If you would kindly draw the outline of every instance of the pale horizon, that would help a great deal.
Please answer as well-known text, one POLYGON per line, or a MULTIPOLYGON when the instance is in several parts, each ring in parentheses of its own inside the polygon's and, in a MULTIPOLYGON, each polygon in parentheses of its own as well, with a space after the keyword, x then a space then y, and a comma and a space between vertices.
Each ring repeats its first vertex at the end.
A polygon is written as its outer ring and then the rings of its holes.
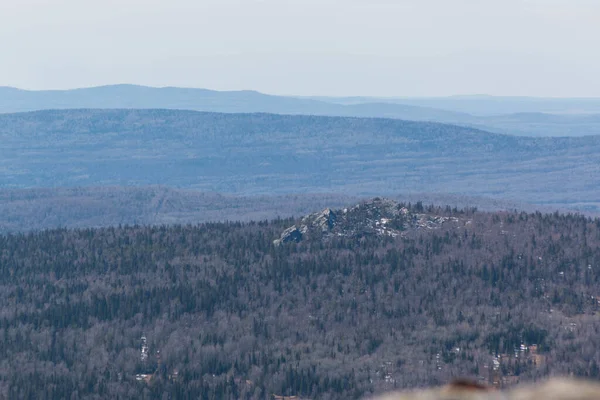
POLYGON ((600 54, 595 50, 600 32, 600 2, 589 0, 510 0, 499 2, 425 0, 421 1, 385 0, 175 0, 168 2, 157 0, 57 0, 50 3, 42 0, 0 2, 0 39, 3 44, 3 61, 0 65, 0 85, 32 90, 63 90, 125 83, 144 86, 199 88, 222 91, 252 90, 275 95, 299 96, 432 97, 465 96, 480 93, 491 96, 578 98, 600 98, 600 54))

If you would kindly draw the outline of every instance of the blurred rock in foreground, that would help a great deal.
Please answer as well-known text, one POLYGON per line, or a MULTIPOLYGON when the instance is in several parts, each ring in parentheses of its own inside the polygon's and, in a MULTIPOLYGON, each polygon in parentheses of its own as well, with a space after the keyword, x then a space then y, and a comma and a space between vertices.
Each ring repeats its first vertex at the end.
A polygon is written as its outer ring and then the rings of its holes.
POLYGON ((556 378, 542 383, 519 386, 507 391, 499 391, 462 383, 450 385, 435 389, 430 389, 419 391, 393 393, 374 398, 373 400, 493 400, 593 400, 600 399, 600 383, 560 378, 556 378))

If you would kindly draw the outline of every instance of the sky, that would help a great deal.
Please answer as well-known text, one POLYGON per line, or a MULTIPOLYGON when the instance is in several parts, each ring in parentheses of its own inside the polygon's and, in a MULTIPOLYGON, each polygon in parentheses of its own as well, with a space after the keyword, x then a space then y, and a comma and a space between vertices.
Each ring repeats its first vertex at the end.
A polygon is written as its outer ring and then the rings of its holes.
POLYGON ((475 94, 556 97, 600 97, 600 0, 154 0, 0 0, 0 85, 35 90, 72 88, 124 83, 158 86, 198 87, 219 90, 256 90, 273 94, 293 95, 370 96, 439 96, 475 94))

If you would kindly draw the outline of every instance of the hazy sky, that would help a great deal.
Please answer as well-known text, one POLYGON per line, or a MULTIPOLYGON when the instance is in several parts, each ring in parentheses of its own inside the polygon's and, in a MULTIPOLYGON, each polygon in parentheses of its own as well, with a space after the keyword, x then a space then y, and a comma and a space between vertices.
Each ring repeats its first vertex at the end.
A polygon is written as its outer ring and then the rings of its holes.
POLYGON ((554 96, 600 96, 600 0, 0 0, 0 84, 30 89, 71 88, 117 83, 132 83, 156 86, 202 87, 221 90, 253 89, 274 94, 412 96, 467 94, 554 96))

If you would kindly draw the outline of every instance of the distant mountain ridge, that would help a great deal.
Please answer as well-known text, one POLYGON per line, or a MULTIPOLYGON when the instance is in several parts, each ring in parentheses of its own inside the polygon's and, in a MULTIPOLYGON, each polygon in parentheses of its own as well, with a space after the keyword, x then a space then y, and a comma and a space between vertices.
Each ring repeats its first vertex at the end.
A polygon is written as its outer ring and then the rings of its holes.
POLYGON ((422 107, 388 104, 363 104, 348 106, 309 99, 270 95, 248 90, 240 91, 217 91, 205 89, 168 87, 159 88, 124 84, 69 90, 30 91, 11 88, 0 88, 0 111, 5 113, 31 111, 47 109, 126 108, 145 109, 180 109, 213 112, 238 113, 254 113, 259 112, 283 114, 293 114, 349 116, 382 117, 387 115, 402 119, 457 119, 462 118, 461 114, 442 110, 436 110, 422 107))
POLYGON ((370 97, 366 96, 344 97, 333 97, 315 96, 306 98, 342 104, 355 104, 377 102, 381 102, 393 104, 402 104, 426 107, 436 108, 479 116, 492 116, 519 113, 546 113, 569 114, 600 114, 600 98, 575 98, 510 96, 474 95, 456 95, 444 97, 370 97))
POLYGON ((306 115, 387 118, 448 123, 473 127, 493 132, 524 136, 583 136, 600 134, 600 99, 538 99, 479 96, 471 97, 427 98, 404 98, 400 99, 360 97, 346 98, 315 97, 309 98, 270 95, 248 90, 240 91, 216 91, 203 89, 168 87, 160 88, 124 84, 67 90, 28 91, 9 87, 0 87, 0 113, 23 112, 50 109, 175 109, 229 113, 269 113, 291 115, 306 115), (563 115, 577 109, 585 114, 563 115), (548 112, 560 113, 551 116, 548 112))

